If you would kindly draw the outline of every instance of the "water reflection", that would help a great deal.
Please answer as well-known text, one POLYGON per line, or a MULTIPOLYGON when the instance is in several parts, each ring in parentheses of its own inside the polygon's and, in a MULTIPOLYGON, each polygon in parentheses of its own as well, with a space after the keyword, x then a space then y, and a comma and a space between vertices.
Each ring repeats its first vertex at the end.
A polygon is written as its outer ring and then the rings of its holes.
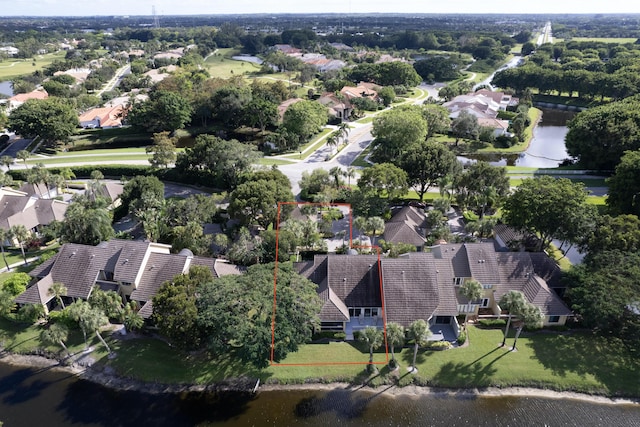
POLYGON ((565 426, 640 426, 640 405, 603 405, 568 399, 561 400, 521 397, 481 397, 466 391, 451 393, 445 390, 429 395, 393 394, 395 387, 391 386, 376 389, 344 388, 327 391, 300 390, 259 392, 255 395, 244 393, 210 393, 154 394, 131 391, 116 391, 87 382, 77 380, 68 374, 46 370, 16 368, 0 364, 0 419, 6 427, 37 426, 114 426, 119 427, 138 426, 343 426, 405 426, 409 425, 430 426, 517 426, 542 425, 565 426))

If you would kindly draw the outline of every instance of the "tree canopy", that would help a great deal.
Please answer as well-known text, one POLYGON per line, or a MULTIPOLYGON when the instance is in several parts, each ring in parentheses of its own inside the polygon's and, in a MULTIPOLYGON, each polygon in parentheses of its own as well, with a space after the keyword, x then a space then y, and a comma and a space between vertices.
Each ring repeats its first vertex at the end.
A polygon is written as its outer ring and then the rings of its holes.
POLYGON ((640 150, 625 152, 615 170, 614 175, 608 179, 609 188, 606 202, 612 212, 618 214, 633 214, 640 217, 640 150))
POLYGON ((459 204, 463 207, 472 209, 477 212, 482 216, 487 212, 492 210, 500 205, 503 199, 509 193, 509 179, 506 174, 506 168, 502 167, 495 167, 486 162, 479 161, 467 167, 465 171, 455 177, 456 198, 459 204))
POLYGON ((601 106, 590 108, 577 114, 567 125, 569 129, 565 139, 568 154, 578 159, 581 166, 588 169, 605 170, 613 170, 618 164, 625 151, 640 149, 640 94, 617 102, 601 106))
POLYGON ((246 274, 226 276, 216 280, 213 284, 198 287, 197 305, 199 314, 199 324, 204 332, 208 346, 215 351, 233 351, 242 361, 251 363, 261 369, 267 366, 271 357, 276 362, 281 361, 288 353, 297 351, 299 345, 310 340, 314 328, 318 326, 321 303, 317 293, 315 284, 297 274, 291 263, 279 263, 277 273, 276 304, 274 330, 274 344, 272 348, 272 321, 274 298, 274 264, 265 264, 249 267, 246 274))
POLYGON ((443 178, 448 175, 453 176, 461 170, 461 166, 454 153, 449 150, 447 146, 441 143, 423 140, 412 143, 408 146, 405 154, 397 159, 397 165, 407 173, 409 185, 415 189, 421 201, 429 188, 435 185, 443 178))
POLYGON ((139 103, 134 104, 130 112, 127 117, 128 122, 135 127, 150 132, 174 131, 182 128, 191 121, 191 117, 193 110, 190 101, 180 94, 175 92, 165 91, 155 91, 150 94, 149 100, 139 103))
POLYGON ((362 192, 382 197, 386 196, 391 200, 399 198, 405 195, 408 190, 407 175, 405 171, 390 163, 378 163, 371 167, 363 170, 360 178, 357 183, 358 187, 362 192))
POLYGON ((596 213, 595 207, 587 203, 588 194, 582 183, 577 183, 565 178, 557 179, 547 176, 533 179, 526 179, 507 197, 503 207, 503 220, 509 225, 536 235, 540 238, 538 250, 542 250, 548 246, 554 238, 572 243, 578 243, 592 224, 596 213))
POLYGON ((305 141, 320 131, 323 126, 328 122, 328 111, 326 107, 319 103, 312 101, 303 100, 293 104, 288 107, 283 116, 282 127, 289 133, 297 135, 301 141, 305 141))
POLYGON ((66 141, 75 131, 79 124, 77 114, 72 106, 63 99, 54 97, 41 100, 36 99, 28 100, 13 111, 9 117, 8 128, 26 138, 33 138, 39 135, 43 140, 48 142, 61 141, 66 141))
POLYGON ((373 122, 372 134, 375 138, 371 145, 374 150, 374 155, 377 161, 393 161, 406 151, 408 146, 414 143, 425 140, 428 132, 427 123, 419 106, 412 105, 410 106, 403 106, 394 108, 376 116, 373 122))

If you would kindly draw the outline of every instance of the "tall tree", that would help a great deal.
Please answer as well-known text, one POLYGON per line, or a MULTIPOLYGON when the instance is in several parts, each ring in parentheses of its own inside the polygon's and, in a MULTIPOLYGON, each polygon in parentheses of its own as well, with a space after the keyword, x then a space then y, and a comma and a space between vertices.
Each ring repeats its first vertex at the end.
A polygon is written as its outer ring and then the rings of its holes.
POLYGON ((55 298, 61 306, 63 310, 66 308, 63 299, 62 301, 62 296, 66 296, 68 291, 67 287, 63 283, 59 282, 54 282, 49 289, 47 293, 55 298))
POLYGON ((393 322, 389 322, 386 326, 387 342, 390 348, 392 357, 390 362, 390 366, 394 368, 398 365, 395 357, 395 346, 403 346, 405 342, 405 328, 401 325, 397 323, 393 322))
POLYGON ((312 101, 303 100, 293 104, 288 107, 283 116, 282 127, 287 131, 300 136, 303 140, 307 140, 313 135, 319 132, 323 126, 328 122, 328 112, 326 107, 316 102, 312 101))
POLYGON ((421 201, 422 201, 429 188, 435 185, 443 178, 448 175, 454 175, 460 171, 461 167, 454 153, 449 150, 445 145, 441 143, 422 140, 413 143, 409 145, 405 153, 396 160, 397 165, 407 173, 408 178, 408 182, 416 191, 421 201))
POLYGON ((613 176, 608 179, 609 188, 606 203, 614 214, 632 214, 640 217, 640 150, 635 151, 627 151, 621 158, 619 163, 615 167, 615 172, 613 176))
POLYGON ((451 120, 449 116, 449 111, 443 106, 435 104, 423 104, 421 112, 427 123, 428 132, 426 137, 430 138, 437 133, 440 134, 446 133, 451 127, 451 120))
POLYGON ((67 242, 91 245, 96 245, 102 241, 109 240, 115 233, 111 224, 112 220, 112 214, 107 208, 108 202, 101 198, 93 200, 86 195, 74 195, 74 202, 70 204, 65 214, 61 229, 61 239, 67 242))
POLYGON ((15 159, 11 156, 5 155, 2 156, 0 156, 0 164, 1 164, 7 167, 7 170, 10 170, 10 168, 14 163, 15 159))
POLYGON ((260 155, 253 145, 240 142, 236 140, 226 140, 210 135, 199 135, 196 139, 193 148, 188 148, 179 155, 176 164, 176 169, 184 173, 195 171, 207 171, 215 181, 216 185, 226 189, 233 190, 238 184, 241 175, 250 171, 254 163, 259 159, 260 155))
POLYGON ((40 339, 43 344, 47 346, 58 345, 62 347, 69 357, 70 353, 65 343, 68 338, 69 330, 64 324, 60 323, 56 323, 49 326, 48 328, 41 330, 40 335, 40 339))
POLYGON ((2 254, 3 260, 6 266, 7 270, 7 271, 11 271, 10 265, 8 264, 5 251, 5 246, 6 242, 10 239, 10 234, 9 230, 4 229, 0 227, 0 250, 2 254))
POLYGON ((534 179, 526 179, 507 197, 503 207, 503 218, 504 222, 514 227, 537 235, 539 239, 538 251, 545 249, 554 238, 571 243, 579 243, 592 225, 596 214, 595 206, 587 203, 587 192, 582 183, 575 183, 571 180, 562 178, 558 179, 547 176, 534 179))
POLYGON ((524 327, 533 328, 539 328, 543 325, 544 316, 539 307, 536 306, 530 303, 526 303, 517 313, 518 318, 519 322, 514 339, 513 345, 511 351, 516 351, 516 344, 521 332, 524 327))
POLYGON ((380 163, 363 170, 357 185, 363 192, 381 197, 387 196, 390 201, 404 196, 408 190, 407 175, 405 171, 390 163, 380 163))
POLYGON ((25 150, 20 150, 16 153, 16 157, 21 160, 23 160, 26 169, 27 168, 28 169, 27 161, 31 155, 31 154, 29 151, 25 150))
POLYGON ((477 117, 465 110, 461 110, 458 116, 451 121, 451 132, 456 138, 456 147, 460 139, 478 140, 480 130, 480 126, 478 123, 477 117))
POLYGON ((375 138, 372 143, 372 147, 375 159, 380 162, 391 162, 399 158, 401 154, 407 150, 407 147, 413 143, 425 140, 428 132, 428 128, 427 123, 423 116, 419 106, 412 105, 410 106, 403 106, 394 108, 376 116, 373 122, 372 134, 375 138))
MULTIPOLYGON (((467 299, 469 304, 480 299, 483 295, 484 291, 482 285, 478 281, 474 280, 466 280, 461 286, 459 290, 460 295, 467 299)), ((467 325, 469 313, 465 310, 465 322, 464 324, 465 330, 467 325)))
POLYGON ((101 335, 99 329, 103 326, 109 323, 109 322, 106 316, 100 309, 92 308, 88 302, 80 300, 75 302, 68 307, 69 317, 78 323, 83 333, 85 344, 86 347, 87 343, 87 333, 95 333, 98 338, 105 347, 109 353, 111 353, 111 349, 101 335))
POLYGON ((583 168, 601 170, 613 170, 619 162, 625 151, 637 151, 640 147, 640 94, 623 100, 588 109, 577 114, 567 125, 566 146, 568 154, 578 159, 583 168))
POLYGON ((413 373, 417 372, 416 360, 417 358, 417 353, 420 346, 425 344, 431 334, 432 334, 426 321, 422 319, 418 319, 410 324, 407 331, 409 339, 414 340, 414 350, 413 355, 411 372, 413 373))
POLYGON ((191 117, 193 110, 189 101, 179 93, 166 91, 155 91, 150 94, 149 100, 139 103, 134 104, 130 112, 126 118, 132 126, 151 132, 174 131, 182 128, 191 121, 191 117))
POLYGON ((32 138, 39 136, 46 142, 50 143, 58 141, 66 141, 70 136, 74 134, 76 129, 79 125, 78 118, 74 108, 65 100, 61 98, 52 97, 45 99, 35 99, 29 100, 14 110, 9 118, 8 128, 26 138, 32 138))
POLYGON ((180 275, 162 284, 158 292, 153 298, 153 319, 162 335, 168 338, 173 343, 181 348, 189 349, 198 348, 202 337, 198 325, 199 312, 197 305, 197 288, 213 281, 213 277, 210 271, 206 267, 193 266, 187 274, 180 275))
POLYGON ((267 367, 270 359, 277 363, 285 358, 288 353, 297 351, 300 345, 310 340, 314 329, 319 326, 319 315, 321 303, 316 290, 316 285, 296 273, 291 263, 280 263, 277 270, 276 305, 274 313, 274 264, 266 264, 251 266, 244 275, 226 275, 212 283, 199 286, 197 303, 199 324, 207 337, 209 348, 217 352, 225 352, 233 349, 238 358, 259 368, 267 367))
POLYGON ((474 209, 482 218, 485 213, 498 207, 509 191, 509 179, 506 174, 506 168, 493 166, 486 162, 480 161, 471 165, 461 174, 455 177, 456 197, 459 204, 464 208, 474 209))
POLYGON ((29 232, 24 225, 18 224, 11 227, 9 231, 12 238, 17 241, 20 247, 24 261, 25 265, 27 265, 27 260, 24 248, 24 245, 31 234, 29 232))
POLYGON ((367 366, 368 372, 376 372, 377 370, 373 362, 373 354, 374 350, 380 347, 384 342, 384 338, 383 331, 379 329, 374 326, 367 326, 364 330, 360 331, 359 340, 363 342, 368 346, 369 350, 369 361, 367 366))
POLYGON ((166 131, 165 132, 155 133, 153 136, 153 145, 146 148, 146 153, 152 153, 152 157, 148 160, 152 166, 157 168, 160 167, 168 168, 170 164, 174 163, 176 160, 176 149, 177 137, 170 137, 170 132, 166 131))
POLYGON ((502 344, 500 345, 503 347, 505 346, 506 340, 513 315, 517 316, 528 303, 524 295, 521 291, 514 290, 510 290, 502 296, 499 302, 501 309, 509 311, 508 319, 506 325, 502 344))

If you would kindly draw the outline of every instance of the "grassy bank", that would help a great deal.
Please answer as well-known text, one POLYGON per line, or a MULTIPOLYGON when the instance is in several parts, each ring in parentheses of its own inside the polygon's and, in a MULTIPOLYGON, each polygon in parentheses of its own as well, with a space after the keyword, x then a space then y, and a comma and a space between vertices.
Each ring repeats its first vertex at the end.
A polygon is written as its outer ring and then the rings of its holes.
MULTIPOLYGON (((640 396, 640 384, 637 380, 637 373, 640 369, 640 360, 628 352, 620 341, 594 336, 587 332, 558 333, 546 331, 523 333, 518 342, 518 349, 514 352, 498 346, 502 339, 502 331, 498 329, 479 329, 472 326, 469 330, 470 342, 468 346, 445 351, 419 351, 417 360, 418 374, 407 374, 407 368, 411 363, 413 351, 410 347, 395 351, 401 368, 394 374, 384 365, 379 365, 381 374, 369 379, 373 385, 398 382, 399 386, 412 384, 459 388, 484 387, 535 387, 613 396, 640 396)), ((344 381, 358 383, 368 379, 365 365, 369 354, 351 343, 343 342, 303 345, 298 352, 289 355, 282 363, 260 370, 239 362, 232 354, 182 353, 161 341, 145 337, 125 340, 109 340, 118 357, 107 359, 105 352, 97 342, 91 342, 97 351, 93 355, 100 363, 114 368, 119 375, 152 382, 207 384, 228 378, 244 376, 257 377, 268 383, 293 384, 309 382, 333 382, 344 381), (323 362, 333 362, 333 365, 318 365, 323 362)), ((0 337, 8 351, 21 353, 33 352, 39 345, 39 328, 0 320, 0 337)), ((69 341, 72 351, 80 351, 85 346, 76 330, 69 341)), ((375 362, 386 362, 385 351, 377 351, 374 356, 375 362)), ((512 344, 512 332, 506 344, 512 344)), ((49 351, 60 351, 56 347, 49 351)))

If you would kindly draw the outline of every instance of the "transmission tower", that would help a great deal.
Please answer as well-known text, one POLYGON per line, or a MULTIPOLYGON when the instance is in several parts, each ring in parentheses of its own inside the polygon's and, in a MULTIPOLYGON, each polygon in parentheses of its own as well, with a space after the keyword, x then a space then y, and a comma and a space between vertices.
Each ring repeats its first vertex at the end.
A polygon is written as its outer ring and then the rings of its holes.
POLYGON ((153 25, 154 28, 159 28, 159 18, 157 15, 155 5, 152 6, 153 25))

